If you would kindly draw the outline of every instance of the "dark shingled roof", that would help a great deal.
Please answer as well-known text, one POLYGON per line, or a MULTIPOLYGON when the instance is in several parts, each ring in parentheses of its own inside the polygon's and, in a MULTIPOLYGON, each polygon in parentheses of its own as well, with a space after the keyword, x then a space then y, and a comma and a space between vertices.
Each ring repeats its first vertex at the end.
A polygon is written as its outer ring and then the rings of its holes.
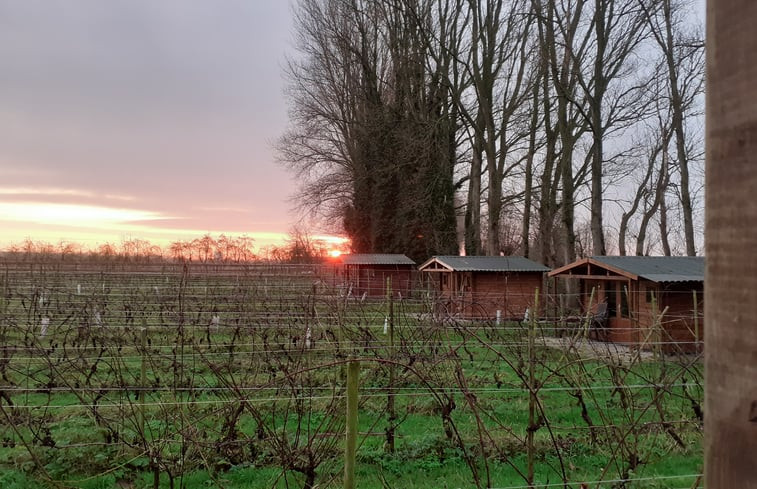
POLYGON ((403 254, 347 254, 340 257, 341 262, 345 265, 407 265, 414 266, 415 262, 403 254))
POLYGON ((517 256, 435 256, 424 263, 420 268, 422 270, 434 262, 435 262, 453 271, 471 271, 494 272, 546 272, 550 270, 548 267, 523 257, 517 256))
POLYGON ((656 282, 671 282, 704 281, 705 257, 678 257, 656 256, 593 256, 592 260, 627 272, 645 279, 656 282))

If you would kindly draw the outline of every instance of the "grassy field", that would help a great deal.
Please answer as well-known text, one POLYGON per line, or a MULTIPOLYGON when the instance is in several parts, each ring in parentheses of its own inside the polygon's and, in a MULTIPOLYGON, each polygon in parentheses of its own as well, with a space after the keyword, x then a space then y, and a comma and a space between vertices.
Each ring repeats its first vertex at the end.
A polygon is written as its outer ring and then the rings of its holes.
POLYGON ((340 487, 344 468, 345 363, 360 360, 358 482, 360 488, 555 487, 692 488, 702 469, 701 359, 691 356, 633 355, 598 344, 595 354, 572 348, 568 340, 582 338, 582 328, 562 333, 567 346, 556 346, 554 323, 548 318, 526 324, 458 321, 431 316, 433 297, 424 290, 393 304, 351 297, 327 280, 329 272, 313 267, 237 267, 184 269, 180 267, 71 267, 38 265, 6 266, 1 281, 0 324, 0 484, 4 487, 216 487, 231 488, 340 487))

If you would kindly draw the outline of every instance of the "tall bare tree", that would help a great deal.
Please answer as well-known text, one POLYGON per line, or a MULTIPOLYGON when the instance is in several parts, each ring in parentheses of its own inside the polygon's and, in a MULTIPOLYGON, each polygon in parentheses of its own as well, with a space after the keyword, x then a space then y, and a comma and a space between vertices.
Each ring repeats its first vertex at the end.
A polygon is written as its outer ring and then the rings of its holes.
POLYGON ((603 177, 605 170, 605 138, 615 125, 627 125, 633 118, 629 116, 635 113, 639 99, 635 94, 642 91, 637 87, 623 87, 611 92, 612 82, 631 74, 633 67, 629 62, 629 57, 646 33, 643 11, 637 7, 636 0, 594 0, 593 11, 594 49, 590 80, 580 77, 582 88, 587 92, 588 114, 592 135, 591 179, 591 231, 594 255, 606 255, 603 215, 603 177))
POLYGON ((294 170, 303 182, 299 199, 307 207, 339 221, 352 240, 353 250, 363 252, 403 252, 420 259, 434 253, 449 253, 456 250, 453 183, 456 151, 456 115, 447 95, 446 77, 438 74, 449 67, 443 63, 429 64, 426 39, 420 33, 417 22, 434 23, 431 2, 418 0, 411 3, 323 0, 300 0, 297 12, 300 58, 290 63, 288 70, 292 99, 291 130, 280 140, 280 158, 294 170), (418 14, 417 19, 404 15, 410 6, 418 14))
POLYGON ((704 42, 700 31, 686 22, 686 7, 692 3, 686 0, 659 0, 650 7, 639 0, 653 37, 663 56, 668 88, 668 95, 672 118, 672 127, 676 152, 676 165, 680 175, 679 196, 684 225, 684 237, 686 254, 690 256, 696 255, 696 242, 694 228, 694 204, 691 192, 691 165, 697 152, 687 139, 687 120, 702 110, 697 105, 697 100, 704 91, 704 42))

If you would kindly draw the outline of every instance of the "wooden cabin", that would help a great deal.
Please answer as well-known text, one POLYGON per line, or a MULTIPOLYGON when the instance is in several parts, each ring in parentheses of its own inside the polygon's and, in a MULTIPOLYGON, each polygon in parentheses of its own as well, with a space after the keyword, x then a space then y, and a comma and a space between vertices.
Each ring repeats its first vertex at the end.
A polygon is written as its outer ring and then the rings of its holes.
POLYGON ((700 349, 703 336, 704 257, 598 256, 582 259, 552 271, 548 276, 577 281, 584 312, 589 306, 595 312, 598 306, 607 311, 606 330, 597 337, 614 342, 640 345, 645 348, 651 348, 658 342, 665 351, 679 351, 692 352, 700 349), (659 328, 652 327, 657 323, 659 328))
POLYGON ((387 279, 391 278, 392 293, 395 298, 405 298, 410 297, 413 283, 413 275, 415 271, 415 262, 403 254, 346 254, 339 257, 337 261, 337 273, 339 283, 353 296, 377 298, 378 297, 386 297, 387 289, 387 279))
POLYGON ((543 290, 544 277, 549 268, 526 258, 514 256, 434 256, 419 267, 420 271, 434 278, 438 290, 437 313, 472 319, 493 319, 497 318, 522 320, 533 306, 537 290, 543 290))

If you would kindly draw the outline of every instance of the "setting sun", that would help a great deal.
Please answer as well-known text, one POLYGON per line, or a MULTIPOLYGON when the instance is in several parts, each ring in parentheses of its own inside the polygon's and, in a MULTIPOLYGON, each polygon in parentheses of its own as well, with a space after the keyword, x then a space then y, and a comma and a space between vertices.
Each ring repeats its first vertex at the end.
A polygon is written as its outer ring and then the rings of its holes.
POLYGON ((341 256, 342 255, 342 251, 337 249, 333 249, 328 252, 329 256, 333 258, 337 258, 341 256))

